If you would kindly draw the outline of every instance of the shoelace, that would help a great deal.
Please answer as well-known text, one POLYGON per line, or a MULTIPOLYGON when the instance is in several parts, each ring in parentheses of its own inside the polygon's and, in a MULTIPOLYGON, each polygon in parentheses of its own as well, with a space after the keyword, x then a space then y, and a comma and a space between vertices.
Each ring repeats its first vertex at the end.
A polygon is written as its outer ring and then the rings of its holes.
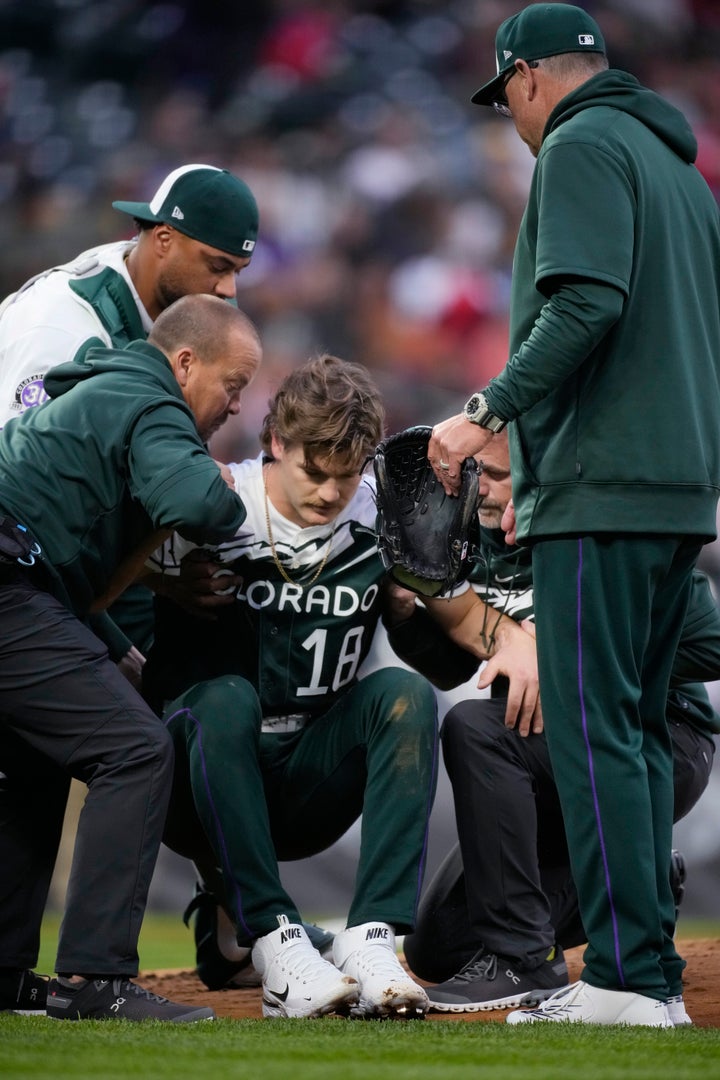
POLYGON ((487 954, 479 953, 456 975, 453 981, 461 982, 462 981, 469 982, 474 981, 480 978, 494 979, 497 972, 497 956, 494 954, 487 954))
POLYGON ((303 942, 295 945, 286 951, 288 955, 283 962, 286 968, 291 966, 293 975, 306 981, 326 972, 329 965, 320 955, 317 950, 308 943, 303 942))
POLYGON ((533 1015, 538 1014, 543 1015, 551 1012, 558 1013, 569 1013, 573 1010, 582 1007, 575 1001, 581 988, 580 982, 576 982, 557 992, 549 998, 535 1010, 533 1010, 533 1015))
POLYGON ((355 958, 360 969, 365 971, 369 976, 378 977, 398 978, 398 974, 407 977, 398 960, 395 952, 383 945, 377 944, 373 945, 367 945, 356 954, 355 958))
POLYGON ((168 998, 155 994, 148 990, 128 980, 117 978, 112 981, 113 992, 116 996, 122 993, 126 994, 131 993, 140 998, 144 998, 149 1001, 161 1004, 166 1004, 170 1003, 168 998))

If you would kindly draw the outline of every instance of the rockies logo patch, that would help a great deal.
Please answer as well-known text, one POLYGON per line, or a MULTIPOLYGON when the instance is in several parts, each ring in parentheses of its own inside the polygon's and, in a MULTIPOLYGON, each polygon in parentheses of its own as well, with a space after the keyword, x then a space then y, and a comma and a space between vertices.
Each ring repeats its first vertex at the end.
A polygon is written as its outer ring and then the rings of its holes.
POLYGON ((27 378, 20 383, 16 389, 15 394, 15 400, 11 407, 16 411, 24 410, 41 404, 48 400, 49 396, 45 390, 43 384, 43 374, 36 374, 27 378))

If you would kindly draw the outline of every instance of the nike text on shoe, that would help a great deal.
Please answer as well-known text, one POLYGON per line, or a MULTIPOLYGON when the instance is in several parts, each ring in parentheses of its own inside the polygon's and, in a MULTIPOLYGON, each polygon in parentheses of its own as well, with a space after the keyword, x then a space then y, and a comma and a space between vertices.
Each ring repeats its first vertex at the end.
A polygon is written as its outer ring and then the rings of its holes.
POLYGON ((673 1026, 692 1026, 693 1022, 686 1009, 682 995, 676 995, 669 998, 665 1002, 670 1020, 673 1026))
POLYGON ((665 1003, 637 993, 604 989, 595 987, 582 981, 578 981, 552 996, 536 1009, 531 1011, 515 1011, 508 1014, 506 1023, 513 1024, 540 1022, 555 1022, 662 1027, 674 1027, 665 1003))
POLYGON ((517 965, 514 960, 481 951, 454 977, 439 985, 426 988, 431 1009, 442 1012, 462 1013, 538 1004, 568 984, 568 973, 562 950, 556 947, 540 966, 530 971, 517 965))
POLYGON ((75 985, 68 980, 60 978, 50 980, 47 998, 47 1017, 59 1020, 93 1020, 122 1019, 130 1021, 156 1020, 177 1023, 190 1023, 198 1021, 215 1019, 215 1012, 210 1008, 174 1003, 163 997, 155 995, 122 976, 88 980, 75 985))
POLYGON ((262 977, 263 995, 263 1016, 269 1017, 312 1018, 334 1012, 346 1013, 358 1000, 359 988, 355 979, 341 973, 314 948, 303 926, 298 923, 290 923, 285 915, 278 915, 278 929, 257 939, 252 951, 253 964, 262 977))
POLYGON ((351 1016, 360 1018, 423 1019, 429 1006, 426 992, 404 970, 397 956, 394 931, 390 925, 380 922, 372 922, 349 928, 336 935, 333 948, 333 959, 337 968, 356 979, 360 986, 359 1002, 351 1011, 351 1016))
POLYGON ((44 1015, 46 1011, 46 1001, 49 978, 41 976, 30 970, 24 969, 0 969, 0 1012, 9 1011, 17 1014, 30 1015, 35 1014, 44 1015))
POLYGON ((188 927, 192 921, 195 941, 197 974, 207 988, 214 991, 226 988, 243 988, 259 986, 262 979, 252 964, 250 948, 238 945, 232 922, 213 894, 197 884, 195 893, 183 916, 183 920, 188 927))

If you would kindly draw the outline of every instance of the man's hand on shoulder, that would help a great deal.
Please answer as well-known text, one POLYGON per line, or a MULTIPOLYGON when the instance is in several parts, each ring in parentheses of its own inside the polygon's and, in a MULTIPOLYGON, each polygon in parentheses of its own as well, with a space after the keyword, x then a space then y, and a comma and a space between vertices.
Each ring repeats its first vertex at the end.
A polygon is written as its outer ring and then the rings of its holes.
POLYGON ((233 475, 228 465, 216 459, 213 459, 220 470, 223 479, 229 488, 233 491, 235 491, 235 484, 233 475))

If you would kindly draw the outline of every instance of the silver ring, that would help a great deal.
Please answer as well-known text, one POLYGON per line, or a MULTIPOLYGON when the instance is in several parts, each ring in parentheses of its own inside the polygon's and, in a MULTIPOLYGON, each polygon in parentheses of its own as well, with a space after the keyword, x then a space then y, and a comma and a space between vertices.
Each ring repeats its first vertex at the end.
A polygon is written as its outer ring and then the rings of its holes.
POLYGON ((447 471, 451 468, 449 464, 442 461, 439 461, 439 467, 444 470, 447 471))

